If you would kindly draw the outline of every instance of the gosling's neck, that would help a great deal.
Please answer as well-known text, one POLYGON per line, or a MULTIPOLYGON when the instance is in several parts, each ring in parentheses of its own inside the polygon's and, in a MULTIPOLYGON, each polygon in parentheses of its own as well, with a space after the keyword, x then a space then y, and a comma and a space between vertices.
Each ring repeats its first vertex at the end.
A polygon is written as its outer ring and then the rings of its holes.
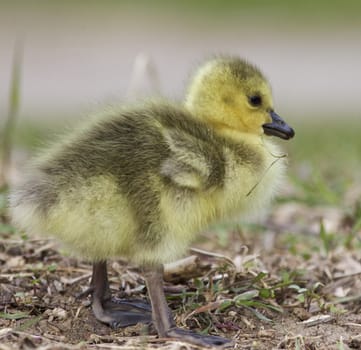
POLYGON ((206 124, 210 130, 211 130, 217 135, 223 138, 237 143, 242 142, 247 142, 253 144, 259 144, 263 142, 262 139, 264 135, 261 129, 258 134, 256 133, 250 133, 247 131, 237 129, 228 125, 217 118, 207 116, 199 112, 198 110, 188 106, 185 103, 185 107, 195 120, 200 121, 206 124))

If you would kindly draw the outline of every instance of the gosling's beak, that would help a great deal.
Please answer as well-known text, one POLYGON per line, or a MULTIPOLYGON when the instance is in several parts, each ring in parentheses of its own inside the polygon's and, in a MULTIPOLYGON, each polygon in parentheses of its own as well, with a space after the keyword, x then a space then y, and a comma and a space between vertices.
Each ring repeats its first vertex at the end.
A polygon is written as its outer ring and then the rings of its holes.
POLYGON ((295 133, 293 129, 288 124, 284 122, 282 118, 275 113, 276 112, 271 111, 270 113, 271 119, 272 117, 272 122, 270 123, 263 124, 264 133, 267 135, 271 135, 279 137, 283 139, 287 140, 293 137, 294 137, 295 133))

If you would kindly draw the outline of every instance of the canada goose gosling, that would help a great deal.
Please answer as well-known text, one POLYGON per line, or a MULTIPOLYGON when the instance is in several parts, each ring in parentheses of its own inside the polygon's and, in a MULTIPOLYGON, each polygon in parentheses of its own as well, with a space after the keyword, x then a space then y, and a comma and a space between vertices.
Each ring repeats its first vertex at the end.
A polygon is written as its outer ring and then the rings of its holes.
POLYGON ((227 346, 229 340, 216 336, 204 336, 176 327, 164 295, 162 283, 162 265, 182 256, 199 231, 204 230, 209 224, 234 216, 256 211, 268 203, 281 183, 285 167, 283 159, 270 166, 279 150, 267 135, 273 135, 283 139, 291 139, 295 132, 275 113, 269 84, 260 71, 251 64, 239 58, 226 57, 213 59, 201 66, 191 82, 184 104, 154 103, 106 115, 78 130, 37 158, 22 184, 12 191, 10 200, 13 218, 18 225, 28 231, 49 233, 63 241, 69 248, 93 262, 93 273, 89 291, 92 295, 92 308, 97 319, 114 327, 153 321, 159 336, 177 338, 204 346, 227 346), (142 302, 112 301, 107 275, 106 259, 121 256, 143 268, 151 306, 142 302))

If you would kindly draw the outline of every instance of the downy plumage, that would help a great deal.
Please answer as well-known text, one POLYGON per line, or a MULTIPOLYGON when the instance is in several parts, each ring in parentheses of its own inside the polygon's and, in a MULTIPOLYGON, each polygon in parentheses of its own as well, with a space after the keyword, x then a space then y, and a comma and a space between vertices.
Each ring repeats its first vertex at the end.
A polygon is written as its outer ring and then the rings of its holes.
POLYGON ((98 319, 108 324, 121 326, 150 320, 150 309, 145 305, 134 305, 127 315, 111 302, 106 276, 106 259, 113 257, 122 257, 144 268, 153 311, 153 320, 160 336, 179 337, 200 345, 225 345, 227 340, 217 337, 204 337, 175 327, 167 309, 161 289, 161 265, 182 256, 199 232, 212 223, 237 215, 241 216, 259 210, 269 202, 282 182, 285 169, 285 160, 280 158, 282 152, 267 135, 273 135, 286 139, 293 137, 295 133, 274 111, 270 85, 258 69, 242 59, 231 57, 211 59, 201 66, 191 82, 184 104, 155 102, 105 115, 77 130, 36 159, 21 185, 12 191, 10 201, 14 221, 25 230, 52 235, 58 238, 79 255, 94 262, 94 272, 90 290, 93 294, 93 310, 98 319))

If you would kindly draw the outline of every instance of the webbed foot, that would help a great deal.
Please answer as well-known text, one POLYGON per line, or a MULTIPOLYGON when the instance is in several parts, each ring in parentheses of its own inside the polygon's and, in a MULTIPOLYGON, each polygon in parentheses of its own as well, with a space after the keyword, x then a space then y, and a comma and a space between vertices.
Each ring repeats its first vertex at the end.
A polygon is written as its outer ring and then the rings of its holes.
POLYGON ((152 310, 150 305, 146 303, 141 301, 115 300, 111 300, 101 301, 93 298, 92 308, 95 316, 98 320, 114 328, 131 326, 140 323, 152 323, 152 310))
POLYGON ((131 326, 140 323, 152 323, 152 307, 147 303, 140 300, 127 300, 111 298, 111 294, 107 274, 107 269, 105 261, 93 263, 93 273, 90 288, 81 294, 88 293, 92 294, 92 308, 96 319, 114 328, 131 326))
POLYGON ((210 348, 211 347, 225 348, 233 346, 233 342, 227 339, 217 336, 210 336, 198 334, 188 330, 177 328, 167 304, 163 288, 163 271, 161 265, 150 270, 146 271, 145 277, 149 296, 152 304, 153 312, 153 323, 155 326, 160 337, 174 338, 196 345, 210 348))
POLYGON ((231 340, 217 336, 203 335, 187 330, 179 328, 171 328, 166 332, 166 336, 172 338, 179 339, 186 342, 196 345, 206 347, 213 347, 226 348, 231 347, 235 344, 231 340))

